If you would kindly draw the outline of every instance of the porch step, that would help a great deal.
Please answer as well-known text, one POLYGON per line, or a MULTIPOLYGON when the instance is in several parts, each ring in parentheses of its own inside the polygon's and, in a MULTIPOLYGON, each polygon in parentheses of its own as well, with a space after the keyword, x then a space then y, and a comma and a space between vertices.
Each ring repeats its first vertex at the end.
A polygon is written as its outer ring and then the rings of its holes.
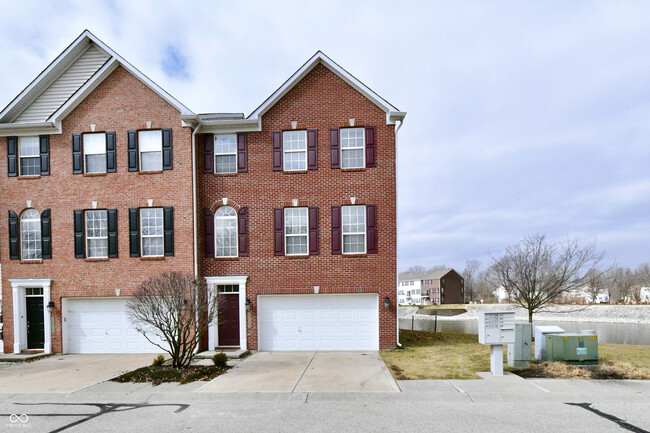
POLYGON ((18 353, 20 354, 12 353, 0 353, 0 362, 22 362, 33 361, 47 357, 55 355, 53 354, 47 354, 42 351, 35 353, 18 353))
POLYGON ((198 353, 195 357, 195 359, 209 359, 211 360, 214 355, 218 353, 225 353, 228 359, 239 359, 244 358, 250 354, 250 351, 246 350, 236 349, 227 349, 225 350, 210 350, 198 353))

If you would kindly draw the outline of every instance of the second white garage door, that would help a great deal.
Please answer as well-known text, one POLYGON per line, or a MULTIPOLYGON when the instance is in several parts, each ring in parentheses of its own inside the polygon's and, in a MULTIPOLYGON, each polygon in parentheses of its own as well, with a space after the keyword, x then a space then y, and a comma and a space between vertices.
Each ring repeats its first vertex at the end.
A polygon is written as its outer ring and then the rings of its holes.
POLYGON ((158 353, 163 352, 160 348, 150 343, 143 335, 136 331, 129 318, 126 305, 128 298, 87 298, 83 299, 66 299, 67 310, 65 314, 64 335, 67 344, 66 353, 158 353))
POLYGON ((258 297, 258 320, 259 350, 265 351, 338 350, 378 350, 378 294, 348 295, 341 295, 271 295, 258 297))

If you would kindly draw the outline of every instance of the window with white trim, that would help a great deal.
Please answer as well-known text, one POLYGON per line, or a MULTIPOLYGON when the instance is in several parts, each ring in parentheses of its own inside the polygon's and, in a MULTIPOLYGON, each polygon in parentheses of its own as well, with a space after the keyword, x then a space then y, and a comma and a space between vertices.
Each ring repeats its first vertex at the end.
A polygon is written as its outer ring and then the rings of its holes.
POLYGON ((138 132, 138 145, 140 156, 140 171, 159 171, 163 169, 162 152, 162 130, 145 130, 138 132))
POLYGON ((341 168, 344 169, 361 168, 365 167, 365 128, 341 128, 340 133, 341 168))
POLYGON ((40 159, 40 150, 39 137, 19 137, 18 142, 20 176, 33 176, 41 174, 40 159))
POLYGON ((362 205, 357 205, 353 206, 342 206, 342 225, 343 247, 343 254, 366 254, 366 206, 362 205))
POLYGON ((106 173, 107 169, 106 140, 106 133, 87 133, 83 135, 84 173, 106 173))
POLYGON ((239 284, 229 285, 231 284, 227 285, 217 285, 218 294, 219 293, 239 293, 239 284))
POLYGON ((284 209, 284 222, 285 244, 285 255, 305 255, 309 254, 308 229, 308 207, 293 207, 284 209))
POLYGON ((283 138, 282 142, 283 148, 283 157, 284 171, 298 171, 307 170, 307 130, 298 130, 296 131, 283 131, 283 138))
POLYGON ((141 245, 142 257, 158 257, 164 255, 164 231, 163 208, 142 208, 140 211, 141 245))
POLYGON ((215 226, 215 257, 238 257, 237 218, 237 214, 234 208, 227 206, 221 206, 215 213, 215 218, 214 222, 215 226))
POLYGON ((21 256, 21 260, 42 260, 41 224, 41 218, 39 212, 34 209, 27 209, 21 214, 20 221, 21 256))
POLYGON ((86 258, 108 258, 108 210, 86 210, 85 215, 86 253, 86 258))
POLYGON ((215 173, 219 174, 230 173, 237 173, 237 134, 229 134, 227 135, 215 135, 214 139, 215 165, 215 173))

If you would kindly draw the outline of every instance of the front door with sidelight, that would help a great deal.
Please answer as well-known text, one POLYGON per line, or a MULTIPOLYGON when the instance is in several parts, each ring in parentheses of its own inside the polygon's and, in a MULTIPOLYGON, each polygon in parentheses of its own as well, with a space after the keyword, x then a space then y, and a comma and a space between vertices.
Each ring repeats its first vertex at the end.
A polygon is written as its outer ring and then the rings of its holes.
POLYGON ((218 344, 220 347, 227 346, 240 346, 239 301, 239 285, 218 285, 218 300, 219 304, 218 309, 218 344))
POLYGON ((44 314, 43 295, 42 288, 27 288, 25 300, 26 302, 26 317, 27 339, 27 349, 43 349, 44 347, 45 334, 44 325, 44 314))

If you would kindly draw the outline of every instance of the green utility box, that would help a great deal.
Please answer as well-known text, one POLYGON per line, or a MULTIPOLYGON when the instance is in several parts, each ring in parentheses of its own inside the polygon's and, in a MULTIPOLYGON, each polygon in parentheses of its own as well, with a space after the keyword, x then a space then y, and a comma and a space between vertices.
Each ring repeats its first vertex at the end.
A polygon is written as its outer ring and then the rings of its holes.
POLYGON ((546 336, 546 360, 564 362, 571 364, 598 364, 598 340, 596 335, 566 333, 561 334, 552 334, 546 336))

